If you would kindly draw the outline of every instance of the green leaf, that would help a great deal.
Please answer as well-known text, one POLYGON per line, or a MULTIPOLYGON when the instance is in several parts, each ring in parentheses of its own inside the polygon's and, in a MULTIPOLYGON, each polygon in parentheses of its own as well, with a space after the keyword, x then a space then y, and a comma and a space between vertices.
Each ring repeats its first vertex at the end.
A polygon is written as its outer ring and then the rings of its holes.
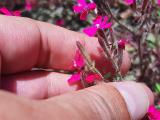
POLYGON ((160 17, 160 8, 157 12, 159 17, 160 17))
POLYGON ((156 44, 156 40, 155 36, 151 33, 149 35, 148 33, 147 40, 148 47, 153 48, 155 48, 156 44))
POLYGON ((104 77, 106 79, 110 78, 111 77, 111 73, 107 73, 104 77))
POLYGON ((158 83, 156 83, 155 86, 155 91, 158 93, 160 93, 160 84, 158 83))

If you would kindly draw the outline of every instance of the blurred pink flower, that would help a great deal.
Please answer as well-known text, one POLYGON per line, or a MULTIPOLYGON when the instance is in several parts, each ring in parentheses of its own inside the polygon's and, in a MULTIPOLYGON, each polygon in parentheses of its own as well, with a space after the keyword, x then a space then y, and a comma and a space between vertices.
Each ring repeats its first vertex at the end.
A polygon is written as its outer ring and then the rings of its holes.
POLYGON ((160 120, 160 110, 157 110, 154 106, 150 106, 149 110, 148 111, 148 115, 150 119, 151 120, 160 120))
POLYGON ((15 11, 14 11, 11 13, 15 16, 21 16, 21 11, 17 10, 15 11))
POLYGON ((95 82, 95 80, 100 80, 102 78, 97 74, 89 74, 85 79, 87 83, 93 84, 91 83, 95 82))
POLYGON ((78 69, 78 72, 74 74, 68 79, 68 83, 70 84, 74 84, 80 81, 81 79, 81 69, 85 66, 85 62, 83 56, 81 54, 79 49, 77 50, 76 51, 75 56, 73 62, 73 66, 77 71, 78 69))
POLYGON ((9 11, 7 8, 3 7, 1 9, 0 7, 0 12, 4 14, 4 15, 11 16, 21 16, 21 11, 17 10, 18 11, 9 11))
POLYGON ((134 0, 124 0, 124 2, 128 5, 130 5, 134 3, 136 1, 134 0))
POLYGON ((59 26, 63 26, 65 22, 63 19, 58 19, 60 20, 56 20, 55 24, 59 26))
POLYGON ((80 13, 81 15, 80 16, 80 20, 86 20, 87 16, 89 12, 90 11, 95 9, 96 8, 96 4, 94 2, 90 3, 87 3, 86 0, 77 0, 77 2, 78 4, 74 6, 73 7, 74 12, 76 13, 80 13))
MULTIPOLYGON (((73 63, 75 64, 73 64, 74 68, 75 68, 79 71, 78 72, 74 74, 68 79, 68 83, 71 84, 71 85, 76 83, 80 81, 81 79, 81 75, 83 72, 82 68, 84 68, 85 64, 85 63, 84 59, 79 50, 77 50, 76 53, 73 63)), ((99 80, 101 78, 98 74, 90 73, 85 77, 85 81, 90 84, 92 84, 95 80, 99 80)))
POLYGON ((76 53, 73 63, 74 68, 79 69, 77 70, 81 70, 85 65, 85 63, 84 59, 79 50, 76 50, 76 53))
POLYGON ((12 16, 12 14, 7 8, 3 7, 1 9, 0 7, 0 12, 4 14, 5 15, 12 16))
POLYGON ((90 27, 84 29, 83 32, 90 36, 94 36, 96 33, 98 29, 102 29, 103 30, 111 27, 112 25, 112 23, 110 22, 108 22, 108 17, 106 16, 97 16, 95 20, 93 20, 93 25, 90 27))
POLYGON ((70 84, 74 84, 80 81, 81 79, 81 72, 80 72, 73 74, 68 80, 69 85, 70 84))
MULTIPOLYGON (((97 74, 91 73, 93 74, 88 74, 84 79, 86 80, 84 81, 90 84, 93 84, 91 83, 95 82, 95 80, 99 80, 102 78, 97 74)), ((74 83, 80 82, 81 78, 81 76, 82 72, 77 72, 79 73, 74 74, 69 78, 68 83, 72 85, 72 84, 76 84, 74 83)))
POLYGON ((25 8, 27 11, 31 11, 33 7, 32 7, 31 3, 27 2, 25 4, 25 8))
POLYGON ((160 5, 160 0, 157 0, 157 4, 160 5))
POLYGON ((118 42, 118 48, 121 49, 125 49, 125 47, 128 42, 128 41, 124 39, 120 39, 118 42))

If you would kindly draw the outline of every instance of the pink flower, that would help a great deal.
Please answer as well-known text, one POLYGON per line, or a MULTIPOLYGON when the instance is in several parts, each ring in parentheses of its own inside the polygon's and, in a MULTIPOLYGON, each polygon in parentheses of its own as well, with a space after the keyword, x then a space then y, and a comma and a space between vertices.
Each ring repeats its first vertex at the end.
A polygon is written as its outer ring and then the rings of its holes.
POLYGON ((76 13, 80 13, 81 15, 80 16, 80 20, 86 20, 87 16, 89 12, 90 11, 95 9, 96 8, 96 4, 94 2, 90 3, 87 3, 86 0, 77 0, 77 2, 78 4, 74 6, 73 7, 74 12, 76 13))
POLYGON ((130 5, 134 3, 136 1, 134 0, 124 0, 124 2, 128 5, 130 5))
MULTIPOLYGON (((82 68, 84 68, 85 64, 85 63, 84 59, 79 50, 76 50, 76 54, 73 62, 74 69, 75 67, 78 71, 78 72, 74 74, 68 79, 68 83, 72 85, 73 84, 78 83, 76 82, 80 82, 81 78, 81 76, 83 72, 82 68)), ((100 80, 101 78, 98 74, 90 73, 89 72, 85 78, 84 78, 87 83, 91 84, 96 80, 100 80)))
POLYGON ((94 82, 96 81, 94 80, 100 80, 102 78, 97 74, 91 74, 89 75, 85 78, 86 82, 92 84, 94 82))
POLYGON ((79 73, 73 74, 68 80, 69 85, 70 84, 74 84, 80 81, 81 79, 81 72, 77 72, 79 73))
POLYGON ((160 5, 160 0, 157 0, 157 4, 160 5))
POLYGON ((25 4, 25 8, 27 11, 31 11, 33 7, 32 7, 31 3, 27 2, 25 4))
POLYGON ((94 36, 96 33, 98 29, 102 29, 103 30, 111 27, 112 25, 112 24, 110 21, 108 24, 107 20, 108 22, 108 17, 106 16, 97 16, 95 20, 93 20, 93 25, 90 27, 84 29, 83 32, 90 36, 94 36))
POLYGON ((7 8, 3 7, 1 9, 0 7, 0 12, 6 15, 11 16, 12 16, 12 14, 7 8))
POLYGON ((21 16, 21 11, 17 10, 15 11, 14 11, 11 13, 15 16, 21 16))
POLYGON ((79 50, 76 50, 76 53, 73 63, 74 68, 79 69, 77 70, 81 70, 85 65, 85 63, 84 59, 79 50))
POLYGON ((125 49, 126 44, 128 41, 124 39, 122 39, 118 41, 118 45, 119 49, 125 49))
POLYGON ((0 12, 4 14, 4 15, 11 16, 21 16, 21 12, 17 10, 18 11, 9 11, 7 8, 3 7, 1 9, 0 7, 0 12))
MULTIPOLYGON (((86 83, 91 84, 95 82, 95 80, 100 80, 101 78, 98 74, 94 74, 92 73, 93 74, 88 74, 85 78, 85 82, 88 82, 86 83)), ((77 72, 79 73, 74 74, 69 78, 68 83, 72 85, 72 84, 76 84, 74 83, 80 82, 81 78, 81 76, 82 72, 77 72)))
POLYGON ((55 24, 59 26, 63 26, 65 23, 66 22, 62 19, 58 19, 60 20, 56 20, 55 24))
POLYGON ((157 110, 154 106, 150 106, 149 110, 148 111, 148 115, 150 119, 151 120, 160 120, 160 110, 157 110))
POLYGON ((77 71, 78 69, 78 72, 74 74, 68 79, 68 83, 70 84, 74 84, 80 81, 81 79, 81 74, 82 72, 81 71, 84 66, 85 66, 85 62, 83 56, 81 54, 79 48, 77 51, 76 49, 76 53, 73 61, 73 66, 77 71))

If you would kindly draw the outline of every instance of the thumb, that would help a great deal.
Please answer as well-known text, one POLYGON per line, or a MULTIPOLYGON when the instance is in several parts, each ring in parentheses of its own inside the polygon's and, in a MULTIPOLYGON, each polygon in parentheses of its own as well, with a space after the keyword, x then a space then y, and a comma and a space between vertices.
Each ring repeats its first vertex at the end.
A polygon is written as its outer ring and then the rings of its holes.
POLYGON ((102 84, 82 90, 63 95, 55 97, 46 101, 41 101, 39 105, 40 105, 39 109, 42 120, 44 116, 51 116, 48 118, 53 118, 57 120, 64 120, 62 119, 69 120, 129 120, 133 119, 134 120, 138 120, 145 116, 147 112, 149 105, 151 105, 153 101, 153 96, 151 91, 145 86, 138 83, 130 82, 124 82, 120 83, 116 83, 102 84))

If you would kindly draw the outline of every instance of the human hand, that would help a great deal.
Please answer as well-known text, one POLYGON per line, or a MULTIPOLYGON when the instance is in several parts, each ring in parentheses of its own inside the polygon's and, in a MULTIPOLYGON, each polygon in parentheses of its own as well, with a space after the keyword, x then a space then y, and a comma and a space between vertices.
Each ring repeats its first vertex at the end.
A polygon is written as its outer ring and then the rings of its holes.
MULTIPOLYGON (((1 81, 1 89, 16 93, 17 95, 35 99, 42 99, 49 98, 49 99, 40 101, 36 100, 31 100, 13 95, 4 91, 0 91, 0 115, 1 119, 6 120, 14 119, 17 120, 34 120, 36 119, 41 120, 48 119, 46 120, 54 119, 58 120, 62 119, 84 120, 91 119, 96 120, 105 119, 109 120, 114 119, 123 120, 127 120, 131 119, 130 116, 134 119, 138 119, 143 117, 147 111, 148 106, 153 103, 153 97, 151 92, 146 86, 131 82, 119 83, 114 83, 102 84, 79 91, 71 92, 81 88, 79 84, 70 86, 66 80, 71 76, 61 73, 38 71, 30 71, 31 68, 35 67, 57 69, 70 70, 76 49, 76 41, 85 42, 85 47, 99 65, 101 62, 99 69, 106 66, 107 70, 111 71, 110 62, 105 61, 104 62, 99 50, 100 46, 95 38, 89 38, 82 34, 74 32, 46 23, 40 22, 25 18, 7 16, 0 16, 0 37, 1 35, 0 44, 0 55, 1 81)), ((124 74, 128 71, 130 65, 128 56, 126 52, 125 52, 121 69, 124 74)))

